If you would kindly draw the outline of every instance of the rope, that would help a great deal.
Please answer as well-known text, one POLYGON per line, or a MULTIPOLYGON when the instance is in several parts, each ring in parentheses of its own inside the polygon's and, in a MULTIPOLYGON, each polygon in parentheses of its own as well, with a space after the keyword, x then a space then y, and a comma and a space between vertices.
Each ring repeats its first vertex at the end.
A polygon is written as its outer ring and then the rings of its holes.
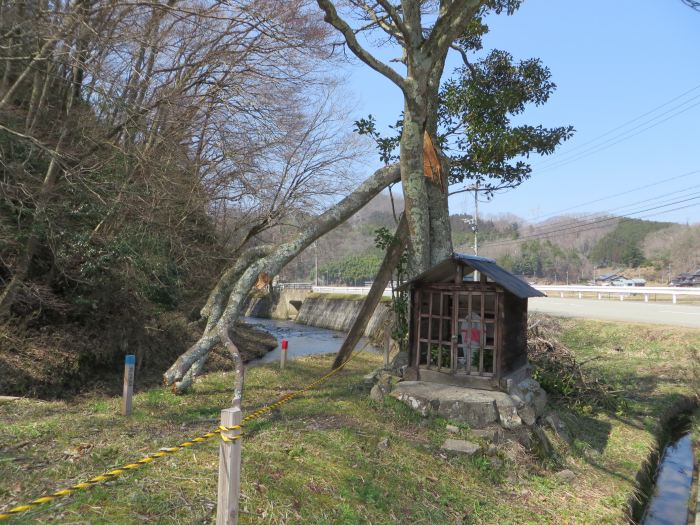
POLYGON ((369 345, 369 341, 358 352, 354 352, 343 364, 315 381, 300 389, 284 396, 274 403, 263 407, 243 418, 241 424, 229 427, 222 426, 172 447, 165 447, 154 453, 149 454, 138 460, 124 465, 84 481, 41 497, 22 505, 10 509, 0 514, 0 521, 7 520, 18 514, 26 512, 44 504, 50 503, 56 500, 70 495, 77 491, 89 489, 93 486, 113 480, 129 472, 140 468, 166 456, 171 455, 218 436, 225 442, 231 442, 242 437, 242 432, 234 436, 226 436, 224 432, 239 430, 247 423, 257 419, 321 384, 340 371, 352 360, 369 345))

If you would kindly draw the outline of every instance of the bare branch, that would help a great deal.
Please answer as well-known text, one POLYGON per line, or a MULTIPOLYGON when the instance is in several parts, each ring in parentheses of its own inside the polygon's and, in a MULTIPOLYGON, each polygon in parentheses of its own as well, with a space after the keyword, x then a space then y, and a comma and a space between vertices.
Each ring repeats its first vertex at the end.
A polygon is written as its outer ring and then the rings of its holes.
POLYGON ((360 45, 352 28, 339 15, 332 1, 328 0, 317 0, 319 7, 324 11, 325 15, 324 19, 340 32, 344 37, 348 46, 356 56, 370 67, 385 76, 403 90, 405 89, 405 80, 402 76, 389 66, 378 60, 360 45))

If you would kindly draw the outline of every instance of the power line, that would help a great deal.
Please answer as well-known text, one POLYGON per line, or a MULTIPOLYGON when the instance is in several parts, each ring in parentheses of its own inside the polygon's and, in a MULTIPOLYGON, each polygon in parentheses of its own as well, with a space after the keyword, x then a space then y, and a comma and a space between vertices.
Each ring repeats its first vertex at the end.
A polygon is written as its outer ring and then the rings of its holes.
POLYGON ((649 184, 635 188, 626 190, 621 192, 597 199, 585 202, 581 204, 558 211, 545 214, 541 214, 533 217, 530 221, 542 218, 549 218, 585 206, 611 199, 619 196, 626 195, 645 189, 693 175, 700 174, 700 170, 695 170, 680 175, 668 178, 649 184))
MULTIPOLYGON (((575 228, 584 226, 587 219, 599 218, 604 214, 618 214, 611 217, 610 220, 614 220, 618 218, 622 211, 629 208, 634 207, 653 201, 658 201, 659 204, 670 205, 675 204, 675 202, 664 201, 663 199, 682 192, 686 192, 700 187, 700 185, 694 185, 678 190, 658 195, 611 209, 581 215, 551 226, 558 229, 565 228, 575 228)), ((687 193, 687 196, 696 195, 700 192, 687 193)), ((670 180, 680 178, 680 176, 667 179, 670 180)), ((538 235, 547 233, 546 231, 537 233, 538 235)), ((689 173, 700 173, 700 170, 689 173)), ((646 186, 659 185, 657 183, 646 186)), ((503 240, 504 242, 509 240, 503 240)), ((688 174, 682 175, 687 176, 688 174)))
MULTIPOLYGON (((556 229, 544 232, 540 232, 524 236, 517 239, 509 239, 499 240, 486 244, 490 246, 504 245, 521 242, 524 240, 545 237, 558 233, 573 231, 580 233, 591 229, 585 227, 597 224, 602 224, 612 221, 625 219, 625 217, 614 216, 603 218, 586 223, 556 229)), ((697 196, 679 200, 627 213, 629 215, 634 215, 682 203, 700 199, 700 192, 696 192, 697 196)), ((652 216, 698 205, 700 203, 696 203, 686 206, 653 214, 652 216)))
POLYGON ((699 101, 672 114, 661 120, 654 121, 674 110, 679 108, 696 99, 700 98, 700 94, 691 99, 655 117, 644 122, 597 145, 587 149, 580 153, 569 158, 559 159, 552 158, 550 163, 537 170, 540 173, 555 169, 600 152, 624 141, 634 137, 700 105, 699 101), (649 125, 632 134, 630 132, 638 129, 647 124, 649 125))
MULTIPOLYGON (((607 136, 645 117, 668 105, 700 88, 700 83, 686 91, 642 114, 613 128, 602 134, 581 144, 575 146, 562 153, 561 155, 567 155, 588 145, 596 142, 602 138, 607 136)), ((555 158, 548 158, 544 161, 551 161, 555 158)))

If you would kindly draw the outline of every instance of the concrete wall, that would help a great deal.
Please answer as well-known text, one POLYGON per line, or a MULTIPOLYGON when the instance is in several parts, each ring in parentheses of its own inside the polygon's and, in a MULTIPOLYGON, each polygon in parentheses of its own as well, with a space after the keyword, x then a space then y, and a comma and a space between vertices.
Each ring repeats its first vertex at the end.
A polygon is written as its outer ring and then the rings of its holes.
POLYGON ((299 312, 295 304, 303 303, 311 292, 303 289, 285 289, 278 292, 274 292, 272 296, 267 294, 259 296, 255 295, 250 298, 245 314, 246 316, 287 320, 288 319, 295 319, 299 312))
MULTIPOLYGON (((357 298, 361 300, 333 297, 332 295, 314 294, 305 299, 296 320, 297 323, 347 332, 358 314, 365 297, 357 298)), ((374 338, 381 337, 382 328, 385 321, 391 314, 390 303, 382 302, 378 306, 370 320, 365 331, 366 336, 374 338)))

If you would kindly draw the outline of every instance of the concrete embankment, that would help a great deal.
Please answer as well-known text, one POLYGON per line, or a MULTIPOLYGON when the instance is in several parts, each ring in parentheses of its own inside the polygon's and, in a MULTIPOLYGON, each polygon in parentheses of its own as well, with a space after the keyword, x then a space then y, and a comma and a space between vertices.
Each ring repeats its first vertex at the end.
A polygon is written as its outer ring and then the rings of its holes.
MULTIPOLYGON (((341 296, 341 297, 331 294, 310 294, 303 302, 296 321, 298 323, 345 332, 349 331, 362 306, 364 297, 360 296, 355 297, 341 296)), ((373 314, 366 328, 364 335, 373 338, 381 337, 384 324, 391 314, 390 302, 381 302, 373 314)))
MULTIPOLYGON (((364 299, 363 296, 312 293, 308 290, 285 289, 280 292, 252 296, 246 311, 246 316, 279 319, 293 319, 298 323, 316 327, 346 332, 350 329, 359 312, 364 299)), ((366 328, 364 335, 373 338, 378 338, 382 336, 382 328, 385 322, 391 314, 390 302, 381 302, 372 316, 366 328)))

